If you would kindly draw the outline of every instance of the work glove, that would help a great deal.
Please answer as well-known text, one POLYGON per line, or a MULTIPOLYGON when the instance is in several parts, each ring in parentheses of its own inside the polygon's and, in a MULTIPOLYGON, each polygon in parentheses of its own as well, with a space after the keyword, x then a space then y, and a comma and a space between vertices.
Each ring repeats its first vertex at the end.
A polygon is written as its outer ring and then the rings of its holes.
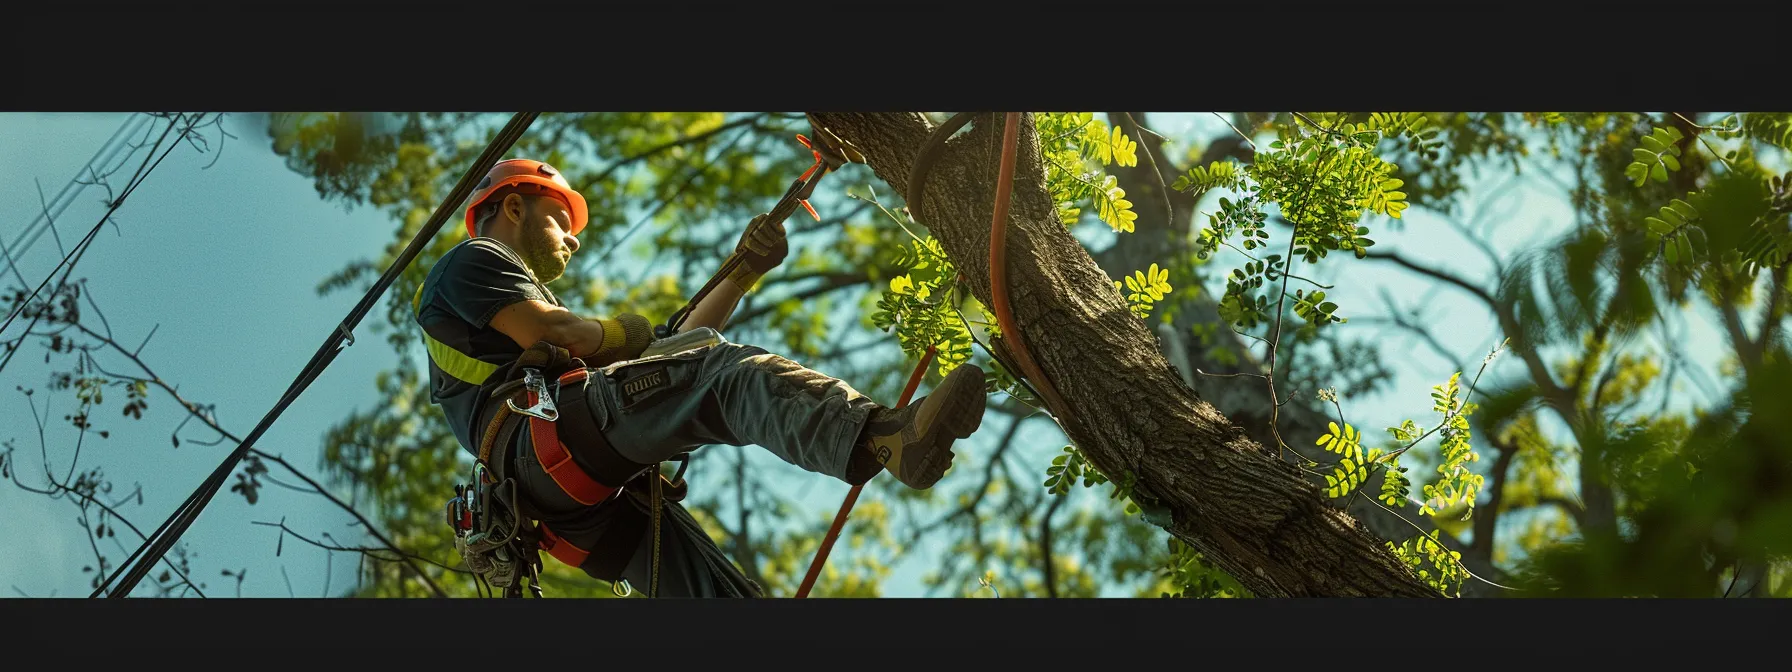
POLYGON ((737 244, 734 254, 739 263, 726 279, 744 291, 750 291, 759 279, 782 263, 788 254, 788 243, 782 222, 772 222, 768 214, 761 214, 751 221, 737 244))
POLYGON ((637 357, 653 342, 653 328, 648 319, 640 315, 629 313, 621 313, 612 318, 599 318, 595 320, 603 327, 603 343, 591 357, 595 365, 600 366, 637 357))

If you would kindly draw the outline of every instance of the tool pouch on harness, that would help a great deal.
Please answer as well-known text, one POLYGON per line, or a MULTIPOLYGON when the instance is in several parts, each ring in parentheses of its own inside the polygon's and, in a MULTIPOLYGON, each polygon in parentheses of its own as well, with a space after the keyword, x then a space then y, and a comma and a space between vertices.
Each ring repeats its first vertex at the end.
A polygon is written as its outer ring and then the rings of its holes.
POLYGON ((467 570, 482 578, 495 589, 503 589, 508 597, 518 597, 526 582, 536 597, 541 597, 539 577, 541 565, 538 549, 538 531, 522 517, 514 479, 493 479, 483 466, 476 466, 473 481, 470 485, 456 487, 457 496, 448 503, 446 512, 450 527, 454 530, 455 546, 467 570))

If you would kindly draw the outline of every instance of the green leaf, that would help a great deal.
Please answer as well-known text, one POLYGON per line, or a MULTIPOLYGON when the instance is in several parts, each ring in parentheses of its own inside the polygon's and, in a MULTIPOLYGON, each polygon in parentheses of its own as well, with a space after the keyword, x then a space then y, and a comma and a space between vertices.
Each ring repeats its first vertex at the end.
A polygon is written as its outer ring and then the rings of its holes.
POLYGON ((1652 179, 1659 182, 1665 182, 1667 179, 1667 168, 1662 164, 1658 163, 1651 167, 1649 174, 1652 179))
POLYGON ((1664 235, 1673 229, 1673 226, 1659 218, 1653 217, 1647 217, 1644 222, 1649 229, 1657 234, 1664 235))

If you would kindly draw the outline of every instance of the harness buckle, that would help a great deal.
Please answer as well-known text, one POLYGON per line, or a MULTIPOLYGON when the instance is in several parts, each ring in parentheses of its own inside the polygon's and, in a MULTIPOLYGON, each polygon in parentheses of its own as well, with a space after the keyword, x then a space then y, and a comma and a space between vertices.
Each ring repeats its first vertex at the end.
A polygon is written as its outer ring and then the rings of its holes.
POLYGON ((507 406, 514 412, 531 416, 552 422, 557 420, 558 412, 552 397, 548 392, 546 379, 542 375, 539 370, 532 368, 524 368, 524 379, 523 384, 525 389, 535 394, 536 400, 534 404, 527 408, 519 407, 515 402, 514 397, 506 400, 507 406))

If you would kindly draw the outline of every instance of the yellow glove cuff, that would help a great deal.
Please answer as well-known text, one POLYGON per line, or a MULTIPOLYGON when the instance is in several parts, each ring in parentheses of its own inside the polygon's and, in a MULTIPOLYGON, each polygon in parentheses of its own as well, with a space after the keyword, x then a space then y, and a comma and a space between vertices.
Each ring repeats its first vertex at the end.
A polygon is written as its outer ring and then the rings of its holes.
POLYGON ((740 263, 726 279, 740 289, 743 293, 751 291, 763 275, 755 272, 744 263, 740 263))
POLYGON ((603 340, 598 350, 598 355, 607 354, 613 352, 625 345, 627 335, 620 321, 615 318, 600 318, 596 320, 601 326, 603 330, 603 340))
POLYGON ((603 341, 597 352, 593 354, 594 359, 601 362, 618 361, 629 359, 639 356, 653 342, 653 327, 646 317, 629 313, 621 313, 612 318, 600 318, 596 320, 604 329, 603 341))

